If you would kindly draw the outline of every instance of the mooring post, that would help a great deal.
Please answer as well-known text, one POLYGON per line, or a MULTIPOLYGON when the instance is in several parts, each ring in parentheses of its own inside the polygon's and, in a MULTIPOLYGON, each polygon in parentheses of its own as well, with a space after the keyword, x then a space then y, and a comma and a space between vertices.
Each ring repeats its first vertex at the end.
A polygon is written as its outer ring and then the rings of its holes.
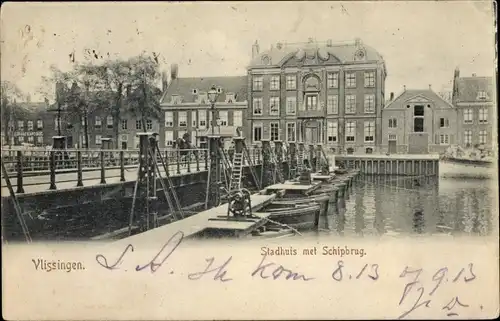
POLYGON ((275 153, 277 161, 277 169, 281 174, 279 175, 279 179, 280 183, 283 183, 284 181, 283 168, 283 144, 281 140, 276 140, 274 141, 275 147, 275 153))
POLYGON ((56 170, 55 151, 51 150, 53 151, 50 151, 50 160, 49 164, 50 172, 50 184, 49 188, 50 190, 54 190, 56 189, 55 178, 56 170))
POLYGON ((196 171, 199 172, 200 170, 199 155, 199 150, 197 150, 195 151, 196 167, 196 171))
POLYGON ((208 135, 207 137, 209 141, 210 164, 208 180, 207 189, 207 196, 206 203, 208 206, 208 208, 218 206, 220 202, 220 188, 219 184, 220 172, 219 144, 220 136, 212 135, 208 135))
POLYGON ((100 184, 106 184, 105 177, 105 161, 104 152, 102 149, 100 152, 100 184))
POLYGON ((83 182, 82 167, 82 154, 80 150, 78 150, 77 153, 77 187, 79 187, 83 186, 83 182))
POLYGON ((263 172, 262 179, 262 186, 263 188, 268 186, 273 182, 272 177, 272 172, 270 154, 270 140, 266 139, 261 139, 262 145, 262 174, 263 172))
POLYGON ((23 182, 23 158, 22 151, 17 151, 17 189, 16 193, 24 193, 23 182))
POLYGON ((205 170, 209 171, 208 170, 209 156, 209 151, 205 149, 204 152, 205 170))
POLYGON ((176 165, 177 169, 177 174, 180 174, 180 152, 179 147, 176 152, 176 159, 177 167, 176 165))
POLYGON ((120 181, 123 182, 125 181, 125 167, 124 169, 125 163, 124 152, 122 149, 120 152, 120 181))
POLYGON ((294 179, 297 175, 297 162, 296 145, 294 142, 290 142, 289 145, 289 177, 290 179, 294 179))
POLYGON ((190 150, 189 149, 186 156, 187 160, 186 158, 187 166, 187 173, 190 173, 191 171, 190 167, 191 163, 191 155, 192 151, 190 150))

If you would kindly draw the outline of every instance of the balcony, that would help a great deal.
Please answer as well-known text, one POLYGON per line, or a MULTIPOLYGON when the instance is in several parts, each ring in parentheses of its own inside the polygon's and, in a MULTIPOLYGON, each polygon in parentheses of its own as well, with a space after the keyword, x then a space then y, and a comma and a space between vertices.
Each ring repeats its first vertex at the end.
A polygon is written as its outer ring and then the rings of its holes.
POLYGON ((323 109, 318 109, 316 110, 298 110, 297 114, 297 118, 323 118, 327 115, 325 115, 325 110, 323 109))

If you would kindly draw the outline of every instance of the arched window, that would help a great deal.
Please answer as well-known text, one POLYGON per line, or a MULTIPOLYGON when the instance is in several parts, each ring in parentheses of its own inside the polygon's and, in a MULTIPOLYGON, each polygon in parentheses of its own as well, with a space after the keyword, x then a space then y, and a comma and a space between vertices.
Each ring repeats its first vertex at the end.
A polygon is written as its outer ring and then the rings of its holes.
POLYGON ((347 154, 353 154, 354 153, 354 149, 352 148, 347 148, 347 154))
POLYGON ((370 148, 366 148, 365 153, 368 154, 372 154, 373 152, 373 148, 369 147, 370 148))

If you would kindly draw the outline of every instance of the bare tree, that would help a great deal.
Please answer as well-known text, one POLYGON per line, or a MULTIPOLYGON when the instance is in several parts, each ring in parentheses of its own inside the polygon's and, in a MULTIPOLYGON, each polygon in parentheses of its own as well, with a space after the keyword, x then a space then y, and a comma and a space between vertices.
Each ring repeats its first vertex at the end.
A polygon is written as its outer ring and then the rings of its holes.
POLYGON ((11 145, 11 137, 13 137, 14 126, 14 122, 18 119, 22 118, 27 111, 22 108, 17 104, 17 100, 25 99, 25 96, 18 86, 13 83, 9 81, 1 81, 1 119, 4 135, 7 142, 10 147, 11 145))

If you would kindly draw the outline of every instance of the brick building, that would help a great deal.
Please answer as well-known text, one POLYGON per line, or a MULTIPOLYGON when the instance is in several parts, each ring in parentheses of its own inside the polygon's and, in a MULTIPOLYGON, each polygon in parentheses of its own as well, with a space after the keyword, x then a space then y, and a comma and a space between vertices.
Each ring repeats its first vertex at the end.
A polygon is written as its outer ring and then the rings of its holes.
POLYGON ((463 147, 471 147, 477 145, 483 145, 490 149, 492 148, 496 137, 493 136, 493 130, 496 125, 495 111, 494 110, 495 94, 492 77, 478 77, 474 74, 470 77, 460 77, 460 72, 457 67, 454 74, 452 101, 457 110, 458 116, 458 137, 457 144, 463 147))
POLYGON ((429 87, 429 89, 419 90, 405 88, 403 92, 394 99, 392 92, 390 100, 382 111, 382 139, 381 152, 418 154, 435 153, 441 152, 451 145, 456 143, 458 130, 456 108, 435 92, 429 87))
POLYGON ((382 130, 381 126, 382 110, 385 101, 384 92, 387 73, 383 57, 375 50, 357 39, 352 43, 334 44, 330 41, 319 43, 311 40, 307 43, 289 44, 278 44, 260 53, 258 42, 254 44, 252 50, 252 60, 248 68, 248 99, 250 103, 246 116, 249 120, 246 137, 251 137, 252 143, 258 143, 261 139, 282 140, 290 142, 301 141, 308 143, 325 143, 329 149, 337 153, 359 153, 374 152, 382 141, 382 130))
POLYGON ((217 126, 216 133, 228 133, 236 134, 236 129, 241 128, 245 133, 247 125, 245 114, 248 106, 247 99, 247 76, 223 77, 202 77, 184 78, 178 77, 178 65, 172 65, 170 82, 163 94, 160 105, 164 113, 164 129, 160 134, 160 141, 164 147, 171 147, 176 139, 183 137, 185 133, 189 134, 192 143, 199 147, 206 147, 206 131, 211 128, 211 122, 212 116, 210 103, 208 99, 208 92, 212 86, 216 86, 219 95, 215 105, 217 126))

